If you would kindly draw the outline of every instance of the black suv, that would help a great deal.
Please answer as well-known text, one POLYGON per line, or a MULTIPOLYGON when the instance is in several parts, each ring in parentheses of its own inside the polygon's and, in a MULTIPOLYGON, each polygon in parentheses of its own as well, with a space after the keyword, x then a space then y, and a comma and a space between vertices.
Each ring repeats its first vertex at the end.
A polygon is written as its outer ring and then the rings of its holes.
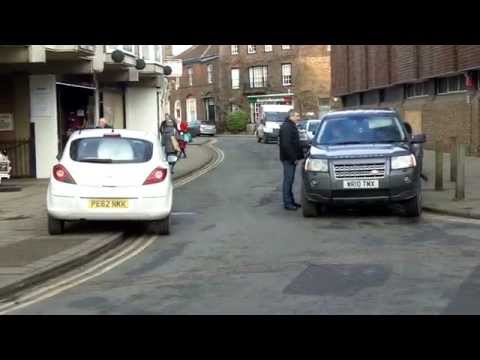
POLYGON ((416 217, 421 215, 421 172, 425 134, 411 136, 411 127, 403 121, 395 110, 374 109, 370 110, 355 110, 331 112, 322 118, 322 122, 312 141, 312 145, 306 159, 303 170, 302 198, 303 204, 303 216, 308 217, 320 215, 319 204, 344 204, 351 205, 380 202, 385 203, 399 202, 404 206, 407 216, 416 217))

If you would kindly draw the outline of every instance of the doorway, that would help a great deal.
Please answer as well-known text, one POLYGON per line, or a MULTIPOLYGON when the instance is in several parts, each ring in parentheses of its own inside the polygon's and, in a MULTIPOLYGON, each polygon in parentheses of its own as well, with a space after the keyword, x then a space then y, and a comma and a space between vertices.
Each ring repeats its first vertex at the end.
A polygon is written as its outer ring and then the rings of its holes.
POLYGON ((63 151, 69 136, 73 131, 84 128, 93 127, 95 120, 95 88, 83 86, 78 86, 71 84, 57 83, 58 124, 59 152, 63 151))
POLYGON ((215 123, 216 121, 216 113, 215 102, 213 98, 209 98, 205 99, 205 109, 206 113, 205 116, 205 120, 210 123, 215 123))

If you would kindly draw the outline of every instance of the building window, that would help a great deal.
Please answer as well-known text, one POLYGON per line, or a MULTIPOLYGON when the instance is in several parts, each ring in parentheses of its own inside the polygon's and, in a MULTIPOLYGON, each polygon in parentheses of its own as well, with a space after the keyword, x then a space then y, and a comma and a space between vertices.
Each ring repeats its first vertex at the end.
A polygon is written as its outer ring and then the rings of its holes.
POLYGON ((133 55, 134 51, 134 45, 122 45, 123 50, 126 52, 132 53, 133 55))
POLYGON ((207 67, 207 79, 209 84, 213 83, 213 66, 212 64, 208 64, 207 67))
POLYGON ((175 84, 175 89, 178 90, 180 86, 180 78, 178 77, 176 77, 175 84))
POLYGON ((250 67, 249 69, 249 73, 250 87, 253 88, 258 88, 267 87, 267 66, 257 66, 255 67, 250 67))
POLYGON ((236 104, 231 104, 231 112, 234 113, 232 112, 236 112, 240 111, 240 107, 236 104))
POLYGON ((291 49, 291 45, 281 45, 282 50, 287 50, 291 49))
POLYGON ((379 92, 379 100, 380 102, 384 102, 385 100, 385 89, 381 89, 379 92))
POLYGON ((271 45, 265 45, 265 50, 263 51, 268 52, 272 52, 273 48, 273 46, 271 45))
POLYGON ((181 109, 181 105, 180 100, 176 100, 175 105, 175 117, 177 121, 181 121, 182 117, 181 109))
POLYGON ((187 98, 186 103, 187 118, 187 122, 190 123, 197 120, 197 115, 196 102, 196 98, 187 98))
POLYGON ((193 68, 188 68, 187 73, 188 71, 188 76, 189 86, 193 86, 193 68))
POLYGON ((445 94, 449 93, 462 92, 466 90, 465 77, 462 73, 461 75, 437 79, 437 94, 445 94))
POLYGON ((232 68, 234 69, 231 69, 231 75, 232 89, 239 89, 240 87, 240 69, 236 68, 232 68))
POLYGON ((282 64, 282 85, 285 86, 291 86, 292 84, 292 68, 291 64, 282 64))
POLYGON ((162 63, 163 61, 162 46, 160 45, 155 45, 154 47, 156 48, 154 49, 155 55, 155 61, 159 63, 162 63))
POLYGON ((326 48, 327 52, 331 52, 331 45, 327 45, 326 48))
POLYGON ((239 53, 239 45, 231 45, 231 54, 234 55, 238 55, 239 53))
POLYGON ((253 54, 256 53, 256 45, 248 45, 247 47, 247 51, 249 54, 253 54))
POLYGON ((141 55, 144 60, 153 60, 151 49, 151 46, 149 45, 142 45, 141 48, 141 55))
POLYGON ((138 57, 140 57, 140 45, 133 45, 134 49, 134 54, 138 57))
POLYGON ((409 84, 406 85, 406 98, 411 98, 427 96, 428 94, 427 82, 422 82, 421 83, 409 84))

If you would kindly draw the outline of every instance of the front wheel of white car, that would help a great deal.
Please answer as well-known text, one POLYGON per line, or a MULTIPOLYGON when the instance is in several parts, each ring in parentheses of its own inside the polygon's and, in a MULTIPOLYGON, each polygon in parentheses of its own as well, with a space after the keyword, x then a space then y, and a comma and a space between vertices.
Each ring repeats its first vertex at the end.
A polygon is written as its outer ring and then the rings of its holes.
POLYGON ((48 215, 48 233, 51 235, 59 235, 64 233, 64 221, 55 218, 50 215, 48 215))
POLYGON ((152 222, 152 229, 156 234, 161 235, 169 235, 170 233, 170 216, 167 217, 167 218, 160 220, 152 222))

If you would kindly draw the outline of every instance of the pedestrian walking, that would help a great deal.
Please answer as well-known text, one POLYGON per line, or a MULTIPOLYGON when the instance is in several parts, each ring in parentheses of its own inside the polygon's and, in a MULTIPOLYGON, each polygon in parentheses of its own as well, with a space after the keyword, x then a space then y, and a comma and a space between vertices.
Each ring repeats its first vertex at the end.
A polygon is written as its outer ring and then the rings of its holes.
POLYGON ((175 121, 168 116, 161 126, 160 130, 162 137, 162 145, 164 146, 167 160, 170 165, 172 173, 174 173, 174 167, 178 159, 178 154, 180 151, 180 147, 178 141, 179 134, 177 128, 175 121))
POLYGON ((287 210, 296 210, 302 206, 295 201, 293 194, 293 186, 295 177, 296 167, 299 160, 303 159, 304 156, 300 142, 297 124, 300 120, 300 116, 298 112, 293 110, 290 110, 286 119, 280 128, 279 137, 280 159, 282 163, 284 172, 283 177, 283 196, 284 208, 287 210))
POLYGON ((187 145, 189 142, 189 130, 188 123, 185 121, 183 119, 180 123, 179 127, 180 131, 180 138, 179 142, 180 150, 180 157, 183 155, 184 158, 187 158, 186 151, 187 145))

